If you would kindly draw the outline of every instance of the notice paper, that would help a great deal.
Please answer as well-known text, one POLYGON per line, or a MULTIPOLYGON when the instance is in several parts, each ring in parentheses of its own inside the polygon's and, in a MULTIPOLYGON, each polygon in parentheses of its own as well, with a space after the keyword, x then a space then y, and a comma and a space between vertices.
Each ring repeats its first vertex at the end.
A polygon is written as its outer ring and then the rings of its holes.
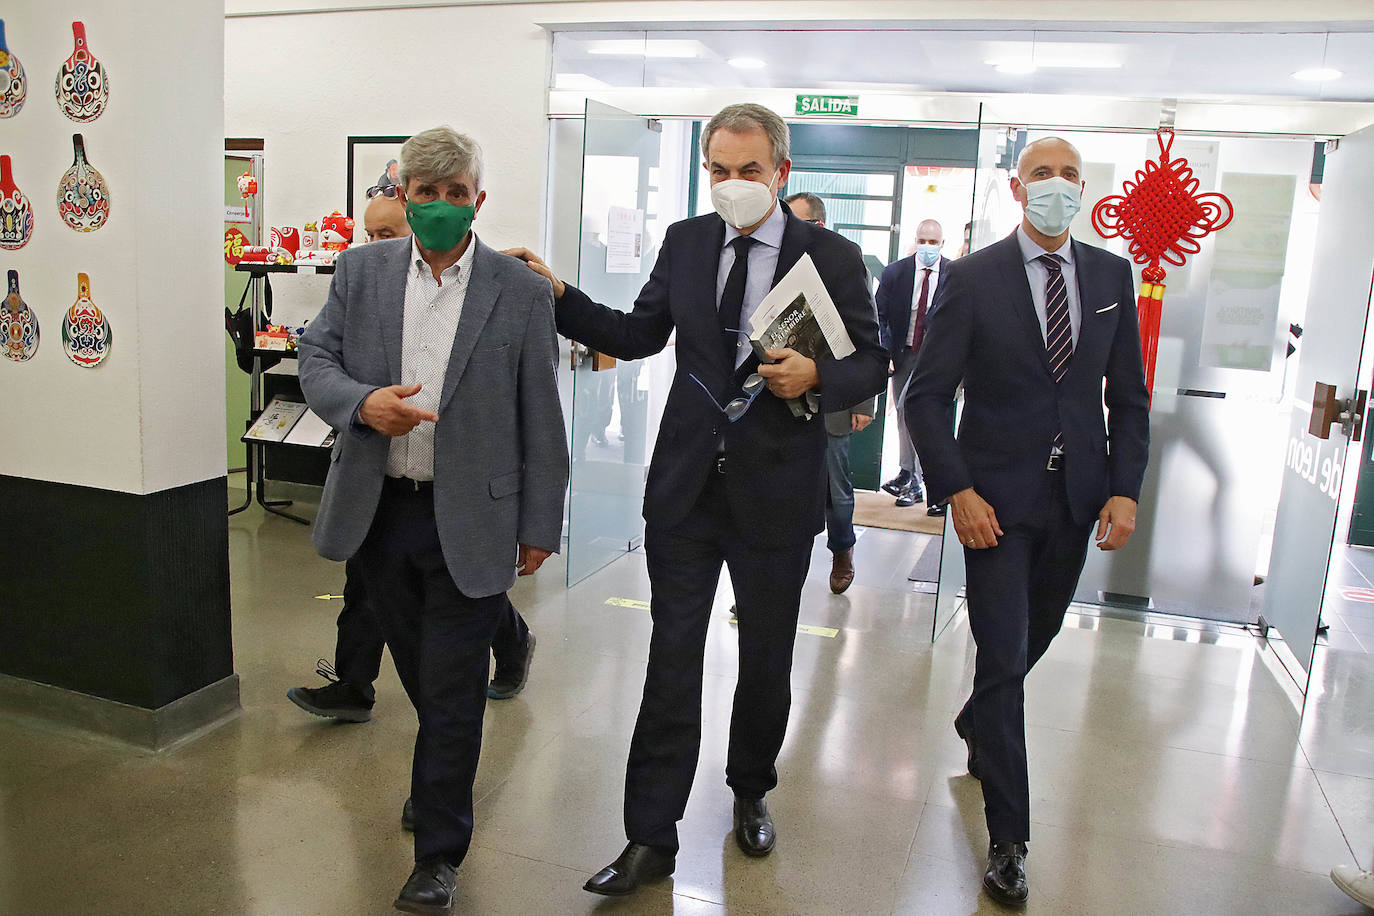
POLYGON ((643 246, 644 210, 614 207, 609 208, 607 224, 606 273, 622 273, 637 274, 641 272, 643 246))
POLYGON ((308 409, 306 403, 283 400, 278 397, 272 400, 242 438, 246 440, 253 440, 273 442, 281 442, 299 419, 308 409))

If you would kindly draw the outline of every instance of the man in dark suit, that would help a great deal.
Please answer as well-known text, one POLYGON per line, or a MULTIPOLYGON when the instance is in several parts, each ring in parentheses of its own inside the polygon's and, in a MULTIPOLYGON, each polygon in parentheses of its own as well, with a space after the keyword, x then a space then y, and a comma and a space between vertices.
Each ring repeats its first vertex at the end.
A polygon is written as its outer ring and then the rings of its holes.
MULTIPOLYGON (((876 396, 845 410, 824 414, 827 436, 827 455, 828 497, 826 514, 827 548, 832 554, 832 568, 829 578, 830 590, 839 595, 848 589, 854 578, 853 554, 857 539, 853 526, 855 500, 849 458, 850 436, 865 429, 873 420, 876 409, 876 396)), ((789 195, 784 199, 798 219, 826 229, 826 209, 822 199, 811 191, 789 195)))
POLYGON ((1083 566, 1094 520, 1099 549, 1118 550, 1130 538, 1148 455, 1148 393, 1144 383, 1132 273, 1126 260, 1070 238, 1069 225, 1082 197, 1081 157, 1071 144, 1052 136, 1026 146, 1010 188, 1025 212, 1014 235, 950 264, 928 316, 926 337, 903 404, 920 453, 930 499, 949 503, 954 528, 965 548, 969 623, 977 648, 973 692, 954 723, 967 744, 969 773, 982 781, 990 848, 984 888, 999 903, 1020 904, 1029 895, 1024 868, 1030 821, 1024 718, 1024 678, 1057 635, 1083 566), (951 432, 952 398, 962 381, 965 403, 957 439, 951 432))
MULTIPOLYGON (((729 569, 737 605, 740 665, 731 723, 726 780, 734 793, 735 840, 748 856, 766 856, 774 846, 775 830, 763 796, 777 784, 775 761, 783 740, 790 706, 790 671, 800 598, 815 534, 823 528, 826 492, 824 423, 795 416, 784 399, 818 399, 821 413, 843 410, 881 390, 885 364, 861 252, 853 243, 798 219, 776 198, 790 171, 788 128, 780 117, 760 105, 729 105, 708 122, 701 137, 716 212, 670 226, 649 280, 628 314, 593 302, 584 293, 553 278, 559 332, 618 358, 639 359, 661 351, 676 330, 676 367, 646 482, 644 518, 653 628, 643 698, 628 758, 624 810, 628 844, 620 857, 585 884, 587 891, 609 895, 629 894, 644 881, 672 874, 678 845, 676 822, 683 817, 699 753, 704 644, 722 563, 729 569), (768 352, 773 364, 759 366, 742 331, 766 293, 806 253, 813 259, 857 350, 848 358, 815 361, 789 349, 768 352), (756 370, 768 388, 749 401, 742 386, 756 370)), ((524 252, 533 268, 547 274, 547 267, 524 252)))
POLYGON ((549 285, 517 262, 483 245, 469 228, 484 200, 480 151, 473 141, 445 127, 412 136, 402 147, 400 175, 413 237, 379 241, 347 251, 338 259, 327 301, 301 340, 300 381, 312 410, 339 431, 313 535, 320 555, 341 561, 357 555, 369 606, 375 610, 398 673, 419 717, 411 785, 415 824, 415 866, 394 904, 410 912, 443 912, 453 901, 456 868, 469 849, 473 827, 472 787, 479 757, 491 642, 517 573, 532 574, 559 545, 568 463, 556 378, 556 338, 549 285))
MULTIPOLYGON (((892 403, 897 413, 900 469, 897 476, 882 485, 883 489, 896 497, 896 507, 911 507, 925 498, 920 460, 904 412, 901 408, 903 392, 910 378, 925 337, 928 310, 935 297, 949 260, 940 254, 945 239, 939 222, 927 219, 917 226, 916 250, 909 256, 891 264, 884 270, 876 296, 881 336, 890 360, 892 403)), ((944 515, 944 508, 932 500, 927 510, 929 515, 944 515)))

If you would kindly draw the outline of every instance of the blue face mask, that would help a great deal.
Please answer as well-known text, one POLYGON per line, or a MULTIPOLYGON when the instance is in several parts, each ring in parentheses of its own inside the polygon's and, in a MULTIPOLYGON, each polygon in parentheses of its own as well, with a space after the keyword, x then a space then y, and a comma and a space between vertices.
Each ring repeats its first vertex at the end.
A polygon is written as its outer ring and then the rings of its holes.
POLYGON ((922 267, 932 267, 939 261, 941 246, 937 244, 918 244, 916 248, 916 259, 922 267))
POLYGON ((1059 177, 1053 177, 1025 184, 1027 199, 1025 206, 1025 215, 1032 225, 1047 236, 1054 237, 1066 231, 1081 205, 1081 185, 1059 177))

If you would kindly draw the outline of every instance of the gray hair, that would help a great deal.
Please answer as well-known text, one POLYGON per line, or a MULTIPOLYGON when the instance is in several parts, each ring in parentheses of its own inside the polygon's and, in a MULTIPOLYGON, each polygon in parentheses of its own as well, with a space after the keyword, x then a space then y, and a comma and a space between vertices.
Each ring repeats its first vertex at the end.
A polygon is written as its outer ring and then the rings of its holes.
POLYGON ((799 200, 805 201, 807 205, 812 218, 823 222, 827 221, 825 205, 819 196, 811 192, 801 192, 785 197, 785 203, 792 204, 799 200))
POLYGON ((413 179, 428 183, 437 183, 460 177, 472 180, 474 193, 481 190, 483 179, 482 153, 478 144, 470 138, 446 126, 426 130, 409 137, 400 150, 399 175, 403 188, 413 179))
POLYGON ((709 146, 712 135, 718 128, 736 132, 745 132, 755 128, 762 129, 770 140, 773 156, 773 167, 778 168, 790 156, 790 135, 788 126, 779 115, 764 106, 752 103, 740 103, 727 106, 710 119, 701 133, 701 149, 704 160, 709 160, 709 146))

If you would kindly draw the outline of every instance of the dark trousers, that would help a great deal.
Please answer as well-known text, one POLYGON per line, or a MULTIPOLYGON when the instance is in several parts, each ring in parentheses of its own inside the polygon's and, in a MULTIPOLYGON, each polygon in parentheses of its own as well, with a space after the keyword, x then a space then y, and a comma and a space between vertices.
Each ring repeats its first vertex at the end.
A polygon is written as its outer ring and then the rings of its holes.
POLYGON ((385 639, 376 615, 367 602, 359 557, 355 555, 346 562, 343 595, 344 604, 337 620, 337 637, 334 668, 340 679, 350 684, 370 702, 375 701, 374 681, 378 678, 385 639))
MULTIPOLYGON (((347 560, 345 568, 344 606, 338 618, 335 660, 335 670, 340 679, 350 684, 369 702, 375 701, 374 681, 379 675, 385 639, 376 615, 367 602, 359 556, 347 560)), ((513 661, 522 657, 529 631, 527 624, 507 598, 492 643, 492 651, 499 669, 506 660, 513 661)))
POLYGON ((370 604, 379 620, 400 679, 417 712, 419 727, 414 750, 411 791, 416 821, 415 861, 441 858, 458 865, 469 848, 473 826, 472 787, 479 759, 491 642, 507 601, 504 594, 475 598, 462 594, 454 583, 444 560, 435 521, 432 491, 408 493, 385 487, 374 520, 358 555, 370 604))
POLYGON ((631 842, 678 849, 676 822, 683 817, 698 760, 701 730, 703 658, 711 607, 723 562, 728 567, 736 599, 739 648, 739 671, 730 728, 726 781, 738 797, 761 798, 778 783, 775 762, 784 738, 790 706, 790 673, 801 591, 810 561, 811 540, 774 550, 751 548, 744 542, 727 505, 723 478, 713 473, 687 519, 667 531, 651 525, 646 528, 645 545, 651 588, 652 635, 642 702, 629 752, 624 807, 626 834, 631 842))
POLYGON ((976 648, 975 673, 972 694, 957 718, 965 734, 972 734, 979 758, 989 838, 996 842, 1026 842, 1030 835, 1029 795, 1024 717, 1024 678, 1043 655, 1059 631, 1085 561, 1090 528, 1073 522, 1065 493, 1063 472, 1045 471, 1037 509, 1022 523, 1006 527, 995 548, 977 550, 965 548, 969 621, 976 648))

